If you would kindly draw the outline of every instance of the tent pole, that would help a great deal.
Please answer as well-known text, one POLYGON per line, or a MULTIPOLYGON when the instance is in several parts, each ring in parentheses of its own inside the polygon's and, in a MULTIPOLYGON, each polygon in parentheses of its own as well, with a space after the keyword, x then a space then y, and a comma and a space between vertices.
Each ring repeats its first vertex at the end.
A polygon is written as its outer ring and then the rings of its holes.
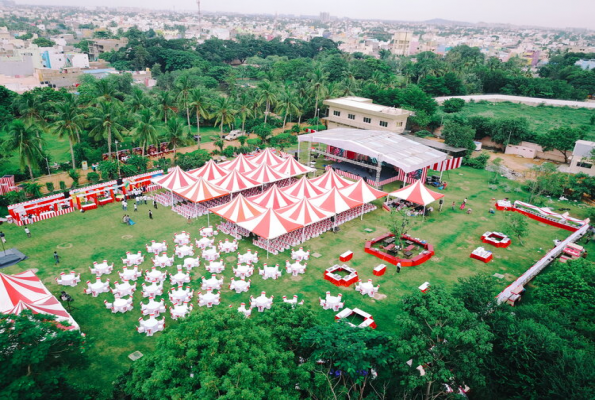
POLYGON ((364 204, 362 204, 362 210, 361 217, 361 221, 363 221, 364 209, 364 204))
POLYGON ((210 225, 210 211, 207 210, 208 225, 209 227, 210 225))
POLYGON ((270 239, 267 239, 267 260, 269 257, 269 253, 270 239))
POLYGON ((426 206, 424 205, 422 222, 425 222, 426 206))
POLYGON ((439 179, 441 183, 442 180, 442 176, 444 171, 441 171, 439 179))
POLYGON ((299 163, 300 155, 300 149, 301 141, 298 140, 298 145, 297 156, 297 160, 299 163))

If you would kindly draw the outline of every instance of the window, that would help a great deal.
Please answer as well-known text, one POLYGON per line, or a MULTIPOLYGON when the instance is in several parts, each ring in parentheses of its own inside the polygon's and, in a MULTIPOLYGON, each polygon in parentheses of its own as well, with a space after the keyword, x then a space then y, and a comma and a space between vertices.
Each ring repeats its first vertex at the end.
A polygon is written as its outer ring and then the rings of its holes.
POLYGON ((403 126, 403 122, 398 122, 397 121, 396 126, 400 127, 403 126))
POLYGON ((333 115, 339 117, 341 113, 339 112, 341 111, 334 110, 333 113, 333 115))
POLYGON ((364 123, 371 123, 371 118, 367 117, 364 117, 363 119, 364 123))
POLYGON ((348 118, 352 120, 355 120, 355 114, 348 114, 348 118))
POLYGON ((591 169, 592 167, 592 165, 593 164, 582 161, 577 163, 577 166, 582 168, 591 169))
POLYGON ((380 121, 379 123, 381 127, 388 127, 388 122, 384 121, 380 121))

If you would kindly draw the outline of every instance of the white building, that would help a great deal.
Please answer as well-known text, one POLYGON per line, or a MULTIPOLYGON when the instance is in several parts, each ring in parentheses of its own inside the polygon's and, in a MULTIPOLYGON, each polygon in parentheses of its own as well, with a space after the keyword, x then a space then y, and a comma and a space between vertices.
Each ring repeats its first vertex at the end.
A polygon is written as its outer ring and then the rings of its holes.
POLYGON ((584 173, 591 176, 595 176, 595 168, 592 167, 595 162, 593 158, 593 151, 595 148, 595 142, 583 140, 578 140, 575 144, 572 154, 570 165, 566 171, 570 173, 584 173))
POLYGON ((403 133, 405 129, 408 117, 414 114, 410 111, 382 105, 373 104, 371 99, 356 97, 346 97, 342 98, 325 100, 324 104, 328 106, 328 115, 325 119, 329 129, 336 128, 356 128, 360 129, 388 131, 398 133, 403 133))

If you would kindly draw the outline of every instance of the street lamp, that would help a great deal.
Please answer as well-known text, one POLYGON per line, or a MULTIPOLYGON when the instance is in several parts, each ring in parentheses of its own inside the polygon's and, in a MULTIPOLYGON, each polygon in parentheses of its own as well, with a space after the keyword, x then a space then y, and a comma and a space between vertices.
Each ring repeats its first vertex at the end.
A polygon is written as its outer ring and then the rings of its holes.
POLYGON ((120 177, 120 167, 119 162, 118 145, 118 141, 116 140, 115 139, 116 151, 117 166, 118 172, 118 177, 120 177))

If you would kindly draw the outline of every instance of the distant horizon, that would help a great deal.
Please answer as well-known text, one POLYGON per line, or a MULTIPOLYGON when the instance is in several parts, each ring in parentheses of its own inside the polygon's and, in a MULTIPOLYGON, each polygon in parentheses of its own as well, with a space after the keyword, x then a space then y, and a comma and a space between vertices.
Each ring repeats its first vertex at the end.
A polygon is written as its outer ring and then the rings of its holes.
MULTIPOLYGON (((201 0, 202 12, 215 13, 266 14, 318 15, 322 12, 328 12, 331 16, 359 20, 376 20, 400 22, 421 23, 437 19, 471 24, 484 23, 562 29, 584 29, 595 30, 595 21, 592 17, 595 13, 595 0, 569 0, 564 3, 565 7, 559 7, 560 3, 549 0, 527 0, 520 2, 513 0, 500 0, 496 2, 484 2, 480 4, 471 0, 453 0, 447 4, 437 0, 420 0, 414 4, 396 0, 389 3, 385 0, 369 0, 362 4, 346 4, 339 0, 327 0, 323 3, 316 0, 303 0, 298 3, 286 0, 261 0, 249 3, 239 0, 227 0, 224 4, 211 0, 201 0)), ((15 2, 20 5, 46 6, 97 7, 133 7, 145 9, 192 12, 197 9, 196 0, 179 0, 169 8, 163 8, 163 2, 156 0, 94 0, 82 2, 75 0, 29 0, 15 2)))

